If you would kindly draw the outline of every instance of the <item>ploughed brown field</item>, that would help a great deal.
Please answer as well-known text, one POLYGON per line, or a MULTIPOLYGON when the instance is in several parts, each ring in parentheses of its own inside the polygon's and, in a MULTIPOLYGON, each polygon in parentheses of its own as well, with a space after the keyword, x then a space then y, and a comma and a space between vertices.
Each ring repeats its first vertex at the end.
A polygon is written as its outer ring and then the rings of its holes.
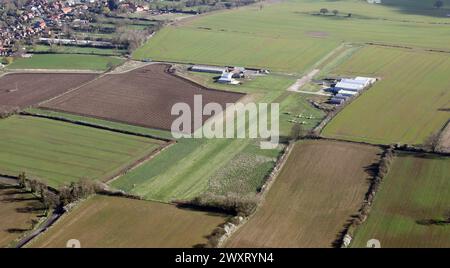
POLYGON ((351 143, 331 141, 319 141, 307 140, 296 144, 280 174, 270 189, 262 205, 253 217, 232 236, 228 242, 226 247, 331 247, 339 234, 350 217, 358 211, 368 190, 371 166, 379 161, 381 150, 377 147, 351 143))
POLYGON ((71 74, 53 73, 13 73, 0 77, 0 112, 7 112, 12 110, 15 108, 23 108, 34 105, 57 96, 73 88, 75 88, 95 78, 96 74, 81 74, 75 73, 71 74))
MULTIPOLYGON (((206 103, 213 102, 218 103, 224 108, 226 103, 233 103, 241 98, 243 94, 227 92, 209 89, 169 73, 170 64, 151 64, 144 67, 122 74, 110 74, 96 80, 76 90, 44 104, 45 108, 120 122, 160 129, 170 130, 172 123, 178 116, 171 116, 171 110, 173 105, 180 102, 188 104, 193 114, 194 95, 202 95, 203 101, 203 107, 206 103)), ((203 116, 204 123, 210 116, 203 116)))

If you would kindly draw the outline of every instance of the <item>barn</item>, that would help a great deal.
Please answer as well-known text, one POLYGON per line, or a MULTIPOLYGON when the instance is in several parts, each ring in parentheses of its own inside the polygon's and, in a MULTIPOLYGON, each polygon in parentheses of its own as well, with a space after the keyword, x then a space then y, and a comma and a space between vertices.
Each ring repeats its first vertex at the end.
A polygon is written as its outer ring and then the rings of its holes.
POLYGON ((337 83, 335 87, 338 90, 342 90, 353 91, 357 92, 362 90, 366 87, 362 84, 360 83, 354 83, 343 81, 341 81, 337 83))
POLYGON ((201 72, 217 74, 221 74, 225 72, 226 70, 226 68, 222 67, 209 66, 199 65, 195 65, 191 67, 190 70, 196 72, 201 72))

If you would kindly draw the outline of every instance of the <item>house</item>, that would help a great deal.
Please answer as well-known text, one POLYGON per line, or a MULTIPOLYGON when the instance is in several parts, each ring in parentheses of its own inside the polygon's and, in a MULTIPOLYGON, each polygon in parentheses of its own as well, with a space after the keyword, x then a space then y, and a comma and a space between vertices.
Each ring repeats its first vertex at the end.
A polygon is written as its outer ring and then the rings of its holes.
POLYGON ((65 14, 67 14, 71 12, 72 12, 72 8, 70 7, 64 7, 63 9, 62 7, 62 12, 65 14))

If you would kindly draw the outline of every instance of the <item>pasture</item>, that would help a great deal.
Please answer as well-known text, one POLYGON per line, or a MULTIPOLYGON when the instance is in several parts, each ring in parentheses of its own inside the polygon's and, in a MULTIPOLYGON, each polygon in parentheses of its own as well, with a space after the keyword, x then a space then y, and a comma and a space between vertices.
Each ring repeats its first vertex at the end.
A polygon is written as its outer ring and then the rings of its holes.
POLYGON ((40 103, 41 102, 57 96, 71 89, 79 86, 94 79, 96 76, 95 74, 57 73, 11 73, 5 75, 0 78, 0 106, 7 111, 16 108, 23 108, 40 103))
POLYGON ((84 178, 99 180, 109 179, 131 164, 148 155, 162 145, 161 141, 146 138, 123 134, 46 119, 22 116, 13 116, 0 121, 0 169, 0 174, 17 175, 24 171, 29 177, 36 177, 54 187, 84 178))
MULTIPOLYGON (((151 64, 144 67, 121 74, 109 74, 68 94, 44 104, 43 107, 54 110, 61 111, 140 126, 166 130, 171 130, 172 123, 178 116, 170 114, 172 107, 177 103, 187 103, 192 111, 190 118, 192 119, 191 132, 195 131, 194 120, 194 95, 201 95, 204 104, 212 102, 218 103, 223 107, 228 103, 234 103, 241 98, 243 94, 211 90, 173 75, 168 72, 170 66, 165 64, 151 64)), ((211 116, 203 116, 203 123, 211 116)))
POLYGON ((24 233, 29 231, 32 227, 31 220, 37 220, 39 215, 46 211, 41 209, 43 205, 33 195, 14 186, 6 185, 0 183, 0 248, 11 246, 13 246, 13 241, 21 237, 24 233))
POLYGON ((421 144, 432 134, 437 132, 443 127, 450 117, 448 112, 450 95, 450 78, 448 74, 450 67, 450 56, 449 54, 370 46, 360 50, 349 60, 335 69, 332 73, 338 75, 363 75, 381 78, 375 85, 340 112, 325 128, 322 133, 325 137, 384 144, 398 143, 421 144))
POLYGON ((137 248, 165 248, 169 247, 182 248, 188 248, 201 245, 207 242, 206 238, 215 228, 226 221, 226 215, 175 208, 175 206, 161 203, 107 196, 95 196, 83 202, 67 215, 63 216, 58 222, 45 233, 32 242, 28 247, 37 248, 65 248, 68 240, 75 238, 79 240, 83 248, 107 248, 111 247, 126 248, 132 247, 137 248))
POLYGON ((159 32, 132 55, 136 59, 151 58, 157 60, 180 62, 225 65, 239 65, 250 67, 268 68, 277 71, 303 73, 341 43, 360 43, 375 42, 384 44, 447 49, 450 42, 450 31, 447 25, 448 19, 442 16, 429 16, 404 11, 398 6, 372 5, 360 0, 330 1, 323 0, 318 1, 294 0, 262 6, 256 5, 232 10, 228 10, 169 26, 159 32), (321 8, 336 9, 340 12, 338 16, 326 15, 316 15, 321 8))
POLYGON ((111 56, 119 56, 126 53, 126 50, 116 49, 103 48, 72 46, 58 46, 40 45, 36 45, 29 48, 30 51, 34 53, 40 53, 63 54, 85 54, 90 55, 111 56))
POLYGON ((357 212, 369 187, 370 172, 369 167, 378 161, 381 150, 375 147, 343 142, 309 140, 300 142, 296 144, 281 172, 268 192, 259 210, 228 240, 227 247, 331 247, 338 234, 352 214, 357 212))
POLYGON ((80 116, 78 115, 61 112, 44 109, 34 108, 29 108, 24 111, 34 115, 43 116, 47 116, 53 118, 59 118, 72 121, 90 124, 102 127, 110 128, 115 130, 124 131, 147 135, 160 139, 164 140, 169 139, 173 139, 172 134, 168 131, 153 129, 121 123, 90 117, 80 116))
POLYGON ((119 65, 123 62, 123 59, 115 57, 110 57, 94 55, 65 54, 35 54, 30 58, 18 58, 11 64, 7 66, 7 69, 52 69, 75 70, 79 70, 104 71, 111 67, 119 65))
POLYGON ((351 247, 365 247, 368 240, 374 238, 379 240, 382 248, 394 247, 398 248, 409 247, 450 247, 450 223, 443 223, 449 218, 450 190, 450 159, 433 155, 415 155, 400 153, 394 160, 389 172, 383 181, 380 189, 375 198, 374 203, 368 218, 365 223, 356 229, 355 235, 351 247))

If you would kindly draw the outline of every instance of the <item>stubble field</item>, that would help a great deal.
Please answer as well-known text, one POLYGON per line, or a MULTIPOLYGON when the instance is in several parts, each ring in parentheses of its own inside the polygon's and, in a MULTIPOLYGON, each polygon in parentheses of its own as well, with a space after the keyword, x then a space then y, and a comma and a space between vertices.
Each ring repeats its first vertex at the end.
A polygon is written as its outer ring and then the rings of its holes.
POLYGON ((377 162, 381 150, 376 147, 342 142, 326 141, 300 141, 293 149, 283 169, 270 189, 262 205, 249 221, 234 234, 227 243, 227 247, 331 247, 338 234, 352 214, 357 212, 363 201, 365 193, 368 191, 371 165, 377 162))
POLYGON ((39 248, 43 247, 58 248, 64 248, 69 239, 76 239, 80 241, 82 247, 106 248, 111 247, 126 248, 130 247, 137 248, 145 247, 156 248, 174 247, 179 248, 187 248, 201 245, 207 242, 206 236, 210 235, 214 228, 225 222, 226 215, 180 209, 172 205, 153 202, 115 197, 95 196, 81 204, 55 224, 51 229, 31 243, 28 247, 39 248))

